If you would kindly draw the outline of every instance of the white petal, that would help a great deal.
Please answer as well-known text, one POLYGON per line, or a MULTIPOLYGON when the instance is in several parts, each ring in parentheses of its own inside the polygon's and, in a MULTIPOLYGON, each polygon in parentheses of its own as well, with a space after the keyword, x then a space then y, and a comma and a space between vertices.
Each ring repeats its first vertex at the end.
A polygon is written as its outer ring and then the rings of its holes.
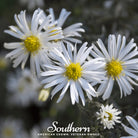
POLYGON ((49 64, 44 64, 46 65, 42 65, 45 67, 53 70, 64 70, 64 69, 58 66, 53 65, 49 64))
POLYGON ((53 8, 49 8, 49 12, 52 18, 52 21, 55 21, 55 18, 53 8))
POLYGON ((121 125, 124 127, 125 131, 131 135, 136 136, 137 134, 137 132, 123 124, 121 125))
POLYGON ((98 94, 98 95, 102 95, 105 91, 107 87, 108 83, 108 79, 107 81, 105 81, 101 84, 100 85, 97 90, 98 94))
POLYGON ((71 85, 70 83, 70 93, 72 104, 75 104, 75 100, 77 103, 79 102, 77 89, 76 90, 75 82, 74 81, 70 81, 71 85))
POLYGON ((57 84, 65 81, 65 78, 63 77, 60 78, 55 80, 49 83, 44 86, 45 89, 49 88, 57 84))
POLYGON ((67 12, 66 9, 62 9, 58 20, 58 26, 61 26, 62 28, 62 26, 66 20, 67 18, 71 13, 72 12, 67 12))
POLYGON ((108 84, 103 96, 102 95, 103 100, 105 100, 109 98, 111 94, 114 82, 115 81, 111 78, 113 77, 110 77, 108 83, 108 84))
POLYGON ((73 60, 72 53, 71 44, 72 43, 67 43, 67 47, 69 56, 71 60, 72 62, 73 60))
POLYGON ((111 39, 112 45, 110 45, 112 52, 111 57, 116 57, 117 55, 116 40, 116 39, 115 35, 111 35, 111 37, 112 41, 111 39))
POLYGON ((5 30, 4 32, 8 34, 17 38, 22 39, 23 36, 20 34, 18 34, 10 30, 5 30))
POLYGON ((119 86, 120 92, 121 93, 120 98, 122 98, 123 94, 122 87, 118 78, 117 77, 117 82, 119 86))
POLYGON ((12 51, 6 55, 6 58, 10 58, 14 55, 16 55, 16 54, 21 52, 22 50, 24 53, 24 49, 23 51, 22 47, 20 47, 12 51))
POLYGON ((55 70, 57 71, 53 70, 52 71, 48 71, 44 72, 41 73, 41 76, 48 76, 52 75, 61 74, 64 72, 60 70, 55 70))
POLYGON ((20 47, 22 43, 20 42, 13 42, 9 43, 4 43, 4 47, 8 49, 14 49, 20 47))
POLYGON ((65 81, 61 83, 56 86, 51 92, 51 99, 52 99, 54 95, 62 89, 67 83, 67 81, 65 81))
MULTIPOLYGON (((104 56, 103 53, 96 47, 98 46, 96 46, 93 44, 92 43, 93 49, 98 56, 105 58, 105 54, 104 56)), ((92 53, 91 52, 91 54, 92 54, 92 53)))
POLYGON ((126 116, 126 118, 131 125, 137 132, 138 134, 138 122, 131 117, 132 116, 126 116))
POLYGON ((136 80, 138 80, 138 76, 130 72, 126 71, 124 71, 125 74, 136 80))
POLYGON ((138 48, 136 46, 135 49, 123 58, 122 61, 126 61, 132 58, 137 55, 138 55, 138 49, 137 51, 138 48))
POLYGON ((37 76, 40 77, 40 73, 41 71, 39 61, 37 54, 34 58, 35 62, 36 72, 37 72, 37 76))
POLYGON ((68 63, 70 63, 71 59, 66 49, 64 44, 62 43, 61 42, 63 53, 64 55, 66 60, 67 60, 68 63))
POLYGON ((47 79, 47 77, 40 82, 43 84, 45 84, 53 81, 61 77, 61 75, 56 75, 49 77, 47 79))
POLYGON ((76 43, 81 43, 81 41, 75 38, 73 38, 65 37, 64 39, 71 42, 76 43))
POLYGON ((59 103, 61 101, 65 94, 70 84, 70 82, 67 82, 67 83, 63 89, 60 95, 58 101, 57 99, 57 103, 59 103))
POLYGON ((79 50, 77 55, 76 60, 78 62, 86 49, 88 48, 86 47, 88 43, 86 42, 84 43, 83 44, 79 50))
POLYGON ((100 40, 99 38, 97 42, 99 47, 107 59, 110 59, 109 55, 102 41, 101 42, 101 38, 100 40))
POLYGON ((119 54, 118 54, 119 56, 121 52, 124 48, 126 43, 126 37, 124 35, 122 39, 122 45, 121 43, 119 54))
POLYGON ((33 54, 31 54, 30 61, 30 65, 31 71, 34 77, 36 75, 36 71, 35 66, 34 58, 33 54))
POLYGON ((91 95, 95 97, 96 97, 96 92, 92 86, 85 80, 81 78, 80 77, 79 81, 81 85, 84 90, 85 91, 91 95))
POLYGON ((14 63, 13 66, 15 69, 24 59, 25 57, 26 59, 26 55, 24 53, 22 54, 16 58, 13 62, 14 63))
POLYGON ((90 52, 92 48, 93 47, 89 47, 83 54, 79 60, 78 58, 78 61, 76 59, 76 62, 78 62, 81 64, 83 64, 86 59, 90 53, 90 52))
POLYGON ((85 98, 81 87, 79 83, 77 82, 76 81, 76 86, 78 90, 79 95, 81 99, 83 106, 85 106, 85 98))
POLYGON ((128 60, 124 63, 121 65, 127 65, 127 66, 131 64, 135 64, 138 63, 138 58, 133 59, 129 60, 128 60))
POLYGON ((130 89, 126 89, 129 87, 125 85, 127 84, 124 82, 124 79, 122 79, 122 75, 118 80, 119 81, 124 92, 125 97, 126 95, 130 95, 131 93, 130 89))
POLYGON ((121 35, 118 35, 117 40, 116 49, 117 47, 115 59, 119 58, 118 57, 119 51, 120 51, 121 41, 121 35))

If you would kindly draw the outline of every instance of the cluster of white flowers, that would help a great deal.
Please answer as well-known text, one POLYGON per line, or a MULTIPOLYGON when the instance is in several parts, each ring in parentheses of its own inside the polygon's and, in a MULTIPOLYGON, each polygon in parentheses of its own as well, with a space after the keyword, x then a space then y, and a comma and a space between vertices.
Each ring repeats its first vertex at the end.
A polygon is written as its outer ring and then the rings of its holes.
MULTIPOLYGON (((119 35, 117 36, 113 35, 109 35, 108 40, 107 49, 101 39, 97 39, 97 44, 92 44, 89 48, 87 42, 83 43, 81 47, 79 48, 76 43, 82 43, 77 37, 81 37, 81 32, 85 32, 82 27, 81 29, 82 23, 76 23, 65 28, 64 29, 63 25, 71 12, 66 11, 66 9, 62 9, 58 19, 55 19, 54 10, 50 8, 47 15, 43 10, 39 9, 34 11, 31 21, 26 20, 26 11, 21 11, 20 14, 14 16, 17 26, 9 26, 10 30, 5 30, 5 32, 21 40, 19 42, 5 43, 4 47, 8 49, 13 49, 6 57, 11 59, 13 62, 13 67, 17 67, 20 63, 23 70, 28 59, 30 63, 30 69, 34 77, 35 77, 44 85, 44 89, 49 90, 52 86, 51 93, 51 98, 59 92, 61 91, 57 103, 61 101, 68 89, 70 90, 70 95, 72 104, 79 103, 79 98, 84 106, 85 104, 85 93, 89 99, 92 100, 92 97, 97 97, 101 95, 104 101, 110 97, 115 82, 117 82, 119 86, 121 97, 131 94, 133 89, 133 85, 138 85, 138 74, 137 76, 138 68, 138 58, 136 57, 138 54, 138 49, 136 44, 133 39, 126 45, 126 37, 119 35)), ((100 111, 101 112, 97 112, 98 117, 101 121, 105 128, 112 129, 115 122, 120 123, 118 115, 122 112, 114 108, 113 109, 113 105, 102 105, 100 111)), ((39 95, 39 99, 46 100, 49 94, 43 90, 39 95)))
POLYGON ((31 103, 39 104, 38 97, 39 90, 40 90, 42 86, 41 85, 37 79, 33 77, 30 71, 31 70, 26 69, 21 72, 20 70, 16 70, 19 71, 15 74, 17 75, 12 74, 11 73, 7 82, 7 88, 11 95, 9 96, 8 101, 10 105, 27 106, 31 103))
MULTIPOLYGON (((9 53, 6 57, 11 59, 12 61, 13 59, 13 67, 17 67, 20 63, 21 65, 22 70, 23 69, 28 59, 30 58, 30 67, 33 75, 37 74, 39 77, 42 67, 43 69, 43 64, 52 64, 49 55, 51 51, 55 51, 55 47, 56 48, 61 50, 61 44, 58 43, 63 41, 67 43, 68 41, 72 40, 72 42, 74 42, 78 40, 74 38, 71 38, 76 36, 78 37, 82 36, 78 33, 80 32, 84 32, 84 29, 83 29, 79 27, 83 24, 80 23, 74 24, 63 30, 61 27, 71 12, 67 12, 64 8, 61 12, 59 19, 55 20, 54 21, 54 17, 53 12, 49 12, 49 16, 48 14, 47 17, 43 10, 39 9, 38 9, 34 11, 31 22, 26 19, 26 11, 21 11, 20 14, 14 16, 17 26, 9 26, 10 30, 5 30, 5 33, 7 33, 21 40, 20 42, 4 43, 4 47, 8 49, 14 49, 13 51, 9 53)), ((51 8, 50 11, 52 10, 51 8)))

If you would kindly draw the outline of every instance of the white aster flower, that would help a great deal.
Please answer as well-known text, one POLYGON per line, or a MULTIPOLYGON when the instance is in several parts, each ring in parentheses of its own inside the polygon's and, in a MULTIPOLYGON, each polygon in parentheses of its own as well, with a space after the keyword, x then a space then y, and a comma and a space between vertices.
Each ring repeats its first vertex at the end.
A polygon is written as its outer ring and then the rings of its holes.
POLYGON ((133 129, 126 126, 127 125, 122 124, 122 125, 127 133, 131 135, 132 136, 124 136, 120 138, 138 138, 138 122, 131 117, 130 116, 126 116, 126 118, 130 124, 133 128, 133 129))
POLYGON ((101 105, 101 107, 100 112, 96 112, 96 113, 98 117, 99 118, 96 118, 101 120, 100 123, 104 125, 104 129, 107 129, 105 128, 109 129, 114 128, 115 123, 120 123, 119 119, 121 118, 118 116, 121 112, 122 111, 118 111, 118 109, 113 108, 113 107, 112 103, 111 105, 105 105, 107 106, 101 105))
POLYGON ((89 99, 92 99, 91 95, 92 96, 96 97, 96 92, 92 86, 91 86, 90 82, 101 82, 102 79, 104 79, 104 72, 98 69, 100 69, 103 65, 104 67, 104 63, 98 59, 93 59, 90 61, 86 61, 87 55, 88 57, 90 50, 91 52, 92 47, 88 48, 86 47, 87 43, 84 43, 77 53, 76 52, 76 46, 73 54, 69 43, 67 46, 67 50, 65 47, 63 43, 62 44, 63 53, 62 53, 57 49, 55 49, 55 51, 52 55, 51 53, 53 60, 54 60, 56 65, 43 65, 49 69, 49 71, 46 71, 40 74, 43 76, 45 76, 45 77, 42 81, 43 84, 45 84, 44 88, 46 89, 52 87, 52 86, 56 86, 52 91, 51 93, 52 97, 58 92, 61 90, 61 93, 57 102, 60 102, 64 96, 69 87, 70 87, 70 93, 72 104, 75 104, 75 102, 79 103, 79 95, 81 99, 83 105, 85 105, 85 100, 83 92, 83 90, 85 91, 89 99))
POLYGON ((109 35, 108 40, 108 53, 103 43, 99 38, 97 42, 98 46, 98 47, 94 45, 94 51, 91 52, 92 56, 93 56, 96 58, 97 58, 101 57, 105 59, 106 66, 105 64, 104 70, 107 72, 106 78, 107 78, 99 87, 97 91, 101 93, 99 94, 103 94, 103 97, 102 97, 104 100, 109 98, 111 94, 114 83, 115 79, 116 80, 119 86, 121 94, 121 99, 124 93, 124 96, 129 95, 130 95, 133 89, 132 84, 135 85, 137 85, 136 81, 138 80, 138 75, 134 74, 138 72, 138 58, 134 57, 138 55, 138 52, 137 47, 135 42, 134 44, 134 39, 132 39, 126 46, 126 38, 124 35, 122 39, 120 34, 116 39, 115 35, 109 35))
MULTIPOLYGON (((76 43, 80 43, 82 42, 75 37, 81 37, 81 34, 79 33, 84 32, 86 31, 82 28, 81 29, 82 23, 76 23, 65 28, 63 26, 66 20, 71 13, 72 12, 68 12, 66 9, 62 9, 58 19, 55 19, 55 17, 54 13, 53 8, 49 8, 48 10, 50 15, 51 15, 53 24, 56 21, 57 22, 55 26, 57 27, 61 27, 62 28, 62 32, 64 37, 61 39, 55 39, 53 42, 53 44, 57 45, 57 43, 60 47, 61 43, 61 42, 70 43, 68 42, 72 43, 70 42, 76 43)), ((47 17, 46 14, 42 16, 41 21, 42 21, 47 17)), ((71 44, 69 45, 72 46, 73 49, 73 45, 71 44)))
POLYGON ((7 85, 7 87, 9 91, 13 95, 10 95, 9 100, 10 103, 13 104, 25 106, 27 106, 32 102, 38 103, 38 94, 39 90, 41 87, 41 86, 37 79, 33 77, 30 71, 26 69, 21 72, 18 71, 18 73, 21 73, 16 75, 11 75, 9 78, 7 85))
POLYGON ((60 33, 60 27, 52 27, 50 30, 49 28, 54 25, 51 22, 51 15, 47 16, 41 25, 39 25, 39 20, 43 12, 42 10, 38 9, 39 10, 35 10, 32 18, 31 23, 27 22, 26 18, 25 11, 21 11, 20 14, 14 16, 15 18, 16 24, 17 22, 18 27, 14 26, 9 26, 10 30, 5 30, 5 33, 7 33, 21 40, 21 42, 17 42, 7 43, 4 44, 4 47, 8 49, 14 49, 13 51, 8 54, 7 55, 6 57, 11 59, 12 61, 13 59, 13 67, 17 67, 21 62, 21 65, 22 69, 23 69, 25 65, 28 58, 30 57, 30 64, 31 70, 34 75, 37 73, 37 76, 40 72, 41 68, 41 66, 43 63, 44 62, 48 64, 50 62, 48 56, 48 51, 54 49, 51 46, 50 41, 52 40, 59 39, 63 36, 60 33), (44 26, 48 29, 43 30, 43 26, 44 26))
POLYGON ((20 0, 20 2, 22 5, 26 5, 27 3, 27 8, 30 10, 32 10, 36 7, 43 7, 44 5, 44 1, 42 0, 20 0))
POLYGON ((29 138, 29 137, 23 128, 22 124, 20 120, 14 120, 10 118, 8 118, 4 120, 1 120, 0 125, 0 137, 3 138, 29 138))

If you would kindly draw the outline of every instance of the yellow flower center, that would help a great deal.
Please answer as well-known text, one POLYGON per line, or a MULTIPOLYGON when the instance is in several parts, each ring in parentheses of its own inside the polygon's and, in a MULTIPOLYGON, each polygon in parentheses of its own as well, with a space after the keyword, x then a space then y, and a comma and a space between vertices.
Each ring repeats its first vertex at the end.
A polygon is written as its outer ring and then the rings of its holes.
POLYGON ((113 116, 112 114, 106 111, 106 112, 108 115, 108 117, 104 116, 104 118, 108 118, 109 121, 112 120, 113 116))
POLYGON ((28 52, 33 52, 38 51, 41 45, 39 40, 38 37, 32 35, 32 36, 27 37, 24 41, 25 46, 28 52))
POLYGON ((106 66, 107 73, 108 75, 114 77, 112 78, 116 77, 119 77, 120 73, 122 72, 123 68, 121 64, 122 63, 116 60, 112 59, 111 62, 107 63, 106 66))
POLYGON ((13 135, 13 131, 9 128, 5 128, 3 131, 4 136, 8 137, 12 137, 13 135))
POLYGON ((81 77, 82 73, 82 69, 79 63, 74 64, 76 63, 71 63, 70 65, 66 67, 65 77, 66 75, 70 81, 70 79, 76 80, 81 77))

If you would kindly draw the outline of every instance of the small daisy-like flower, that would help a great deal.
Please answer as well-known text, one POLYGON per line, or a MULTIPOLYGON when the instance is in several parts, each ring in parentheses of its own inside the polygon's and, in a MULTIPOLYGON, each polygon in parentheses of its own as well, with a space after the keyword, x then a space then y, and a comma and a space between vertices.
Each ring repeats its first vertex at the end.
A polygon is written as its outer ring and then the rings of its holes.
POLYGON ((20 0, 20 2, 22 5, 26 5, 27 3, 27 8, 30 10, 32 10, 36 7, 43 7, 44 5, 44 1, 42 0, 20 0))
POLYGON ((45 72, 41 73, 42 76, 46 76, 45 77, 42 81, 43 84, 45 84, 44 88, 46 89, 51 87, 53 86, 57 86, 51 91, 52 97, 58 92, 61 90, 61 93, 57 102, 60 102, 64 96, 69 87, 70 87, 70 93, 72 104, 75 104, 75 102, 79 103, 79 95, 81 99, 83 105, 85 105, 85 100, 83 92, 83 90, 85 91, 89 99, 93 99, 92 98, 91 96, 95 97, 96 96, 96 92, 92 86, 91 86, 90 82, 101 82, 102 79, 104 79, 104 71, 102 71, 100 70, 101 66, 104 66, 104 63, 98 59, 93 59, 90 61, 86 61, 86 59, 90 52, 92 48, 93 47, 88 48, 86 47, 87 43, 84 43, 77 53, 76 52, 76 46, 73 54, 69 43, 67 46, 67 50, 65 47, 63 43, 62 44, 63 53, 62 53, 57 49, 54 50, 56 51, 52 54, 51 55, 55 62, 55 65, 46 65, 44 66, 50 70, 45 72))
POLYGON ((43 63, 44 62, 48 64, 50 62, 48 56, 48 51, 53 49, 53 47, 51 47, 51 43, 49 46, 49 44, 51 40, 59 39, 63 36, 60 33, 60 27, 53 27, 53 23, 51 23, 51 15, 47 16, 41 25, 39 25, 39 20, 43 13, 43 11, 39 9, 37 10, 35 10, 30 24, 30 22, 27 22, 26 18, 25 11, 21 11, 21 13, 17 15, 15 13, 15 20, 18 26, 19 27, 13 26, 9 26, 10 30, 5 30, 5 33, 7 33, 21 40, 21 42, 17 42, 7 43, 4 44, 4 47, 8 49, 14 49, 13 51, 8 54, 7 55, 6 57, 11 59, 12 61, 13 59, 13 67, 17 67, 21 62, 21 66, 23 69, 25 65, 28 58, 30 57, 30 64, 31 70, 34 75, 37 73, 37 76, 40 72, 41 68, 41 66, 43 63), (48 29, 43 30, 43 27, 44 26, 48 29), (50 30, 49 28, 52 26, 52 27, 50 30))
POLYGON ((99 94, 103 94, 103 98, 104 100, 109 98, 111 94, 114 83, 115 79, 116 80, 119 86, 121 94, 121 99, 124 93, 124 96, 129 95, 130 95, 133 89, 132 84, 134 85, 138 85, 136 82, 138 79, 138 75, 134 74, 138 72, 138 58, 134 57, 138 55, 138 52, 137 47, 135 42, 134 44, 134 39, 132 39, 126 46, 126 38, 124 35, 122 39, 120 34, 116 39, 115 35, 109 35, 108 40, 108 53, 103 43, 99 38, 97 42, 98 46, 98 47, 94 45, 94 51, 91 52, 92 56, 93 56, 96 58, 97 58, 101 57, 105 59, 105 64, 106 62, 104 69, 107 73, 106 78, 107 78, 99 87, 97 91, 101 93, 99 94))
POLYGON ((120 138, 138 138, 138 122, 131 117, 130 116, 126 116, 126 118, 130 124, 133 128, 133 129, 126 126, 127 125, 122 124, 122 126, 123 126, 125 131, 132 136, 124 136, 120 138))
MULTIPOLYGON (((65 43, 69 42, 67 43, 71 42, 76 43, 80 43, 82 42, 75 37, 81 37, 81 34, 79 33, 84 32, 86 31, 82 28, 81 29, 82 23, 76 23, 65 28, 63 26, 66 20, 71 13, 72 12, 68 12, 66 9, 62 9, 58 19, 55 19, 55 17, 54 12, 52 8, 50 8, 48 9, 50 16, 51 14, 52 20, 52 22, 56 22, 55 21, 57 22, 55 26, 60 27, 62 28, 63 38, 61 39, 56 39, 53 41, 53 45, 55 42, 55 45, 61 45, 61 42, 67 42, 65 43)), ((44 16, 40 19, 43 21, 47 16, 46 15, 42 15, 44 16)), ((71 44, 69 45, 72 46, 73 49, 73 45, 71 44)))
POLYGON ((10 76, 7 84, 7 88, 12 95, 9 98, 9 102, 12 104, 20 105, 25 106, 27 106, 32 102, 38 103, 38 94, 39 90, 41 87, 41 86, 37 79, 33 77, 30 71, 26 69, 21 72, 18 71, 18 73, 15 77, 15 74, 14 76, 12 75, 10 76), (21 73, 23 74, 18 74, 20 73, 21 73))
POLYGON ((25 131, 24 130, 22 124, 20 120, 16 120, 9 118, 8 118, 4 120, 1 120, 0 125, 1 126, 0 129, 0 137, 3 138, 29 138, 29 137, 25 131))
POLYGON ((109 129, 114 128, 115 123, 120 123, 119 119, 121 118, 118 116, 121 112, 122 111, 118 111, 118 109, 113 108, 113 107, 112 103, 111 105, 105 105, 107 106, 101 105, 101 107, 100 112, 96 112, 96 113, 98 117, 97 119, 98 119, 102 120, 100 121, 102 125, 103 124, 104 125, 104 129, 107 129, 105 128, 109 129))

